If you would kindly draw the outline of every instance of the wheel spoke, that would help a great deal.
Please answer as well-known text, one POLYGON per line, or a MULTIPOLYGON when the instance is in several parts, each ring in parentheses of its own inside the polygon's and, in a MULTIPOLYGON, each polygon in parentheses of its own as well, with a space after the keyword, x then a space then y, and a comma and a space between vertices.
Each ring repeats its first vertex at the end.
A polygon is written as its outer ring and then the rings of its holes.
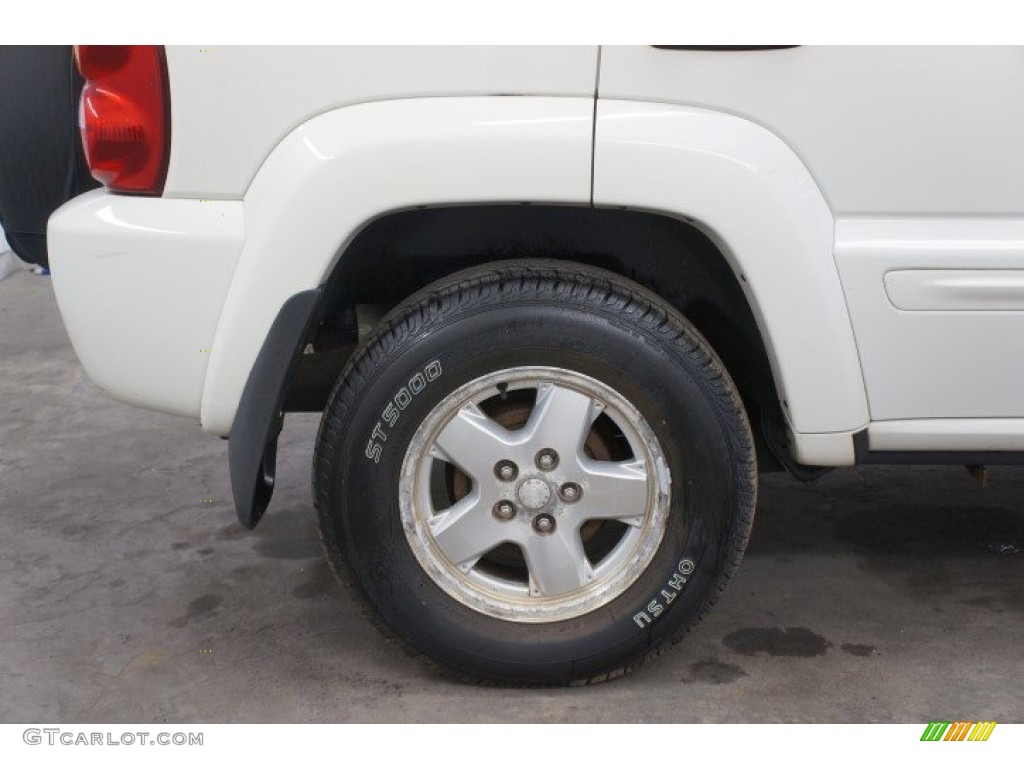
POLYGON ((649 565, 665 533, 671 481, 666 460, 649 425, 633 405, 610 387, 579 372, 548 366, 523 366, 487 373, 459 388, 424 419, 412 439, 403 464, 400 499, 402 527, 424 573, 452 598, 484 614, 508 621, 558 621, 582 615, 614 601, 649 565))
POLYGON ((430 519, 429 526, 436 543, 448 560, 465 572, 470 570, 482 555, 508 539, 509 530, 507 526, 495 520, 488 505, 480 500, 480 495, 475 491, 444 512, 430 519))
POLYGON ((435 440, 433 454, 456 465, 479 482, 491 475, 495 463, 506 455, 512 441, 510 432, 491 419, 477 406, 471 403, 461 408, 441 431, 435 440))
POLYGON ((566 509, 579 524, 593 519, 615 519, 633 526, 641 525, 646 511, 648 498, 648 473, 643 462, 632 460, 624 462, 583 460, 579 464, 584 473, 581 483, 584 490, 581 502, 566 509))
POLYGON ((554 448, 558 453, 567 458, 578 454, 593 422, 601 412, 603 405, 588 396, 568 387, 545 383, 538 386, 536 403, 524 430, 528 435, 531 446, 554 448))
POLYGON ((586 556, 578 529, 571 525, 559 525, 555 531, 548 535, 533 535, 524 540, 523 549, 529 570, 531 594, 548 597, 556 596, 573 591, 587 584, 593 578, 593 570, 586 556))

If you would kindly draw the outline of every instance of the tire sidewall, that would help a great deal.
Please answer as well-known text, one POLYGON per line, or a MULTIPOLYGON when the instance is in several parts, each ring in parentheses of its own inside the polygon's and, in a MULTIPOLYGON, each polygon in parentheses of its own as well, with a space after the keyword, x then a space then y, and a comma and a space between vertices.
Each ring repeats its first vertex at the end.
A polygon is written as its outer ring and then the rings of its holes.
POLYGON ((536 682, 562 682, 590 674, 636 656, 678 634, 697 619, 720 584, 735 516, 744 499, 734 468, 749 465, 750 447, 730 438, 749 431, 737 402, 725 409, 718 384, 724 374, 694 329, 677 317, 630 317, 620 302, 595 307, 583 290, 556 297, 526 290, 512 297, 463 306, 457 293, 450 304, 441 301, 368 344, 367 374, 340 393, 340 402, 328 406, 344 408, 346 429, 329 483, 330 503, 325 511, 359 585, 387 625, 413 645, 461 672, 536 682), (578 617, 550 623, 515 623, 480 614, 449 596, 422 569, 403 530, 397 490, 407 448, 419 426, 438 404, 461 386, 493 371, 523 366, 555 366, 591 376, 613 389, 636 407, 654 430, 671 473, 671 501, 665 536, 646 571, 621 594, 602 607, 578 617))

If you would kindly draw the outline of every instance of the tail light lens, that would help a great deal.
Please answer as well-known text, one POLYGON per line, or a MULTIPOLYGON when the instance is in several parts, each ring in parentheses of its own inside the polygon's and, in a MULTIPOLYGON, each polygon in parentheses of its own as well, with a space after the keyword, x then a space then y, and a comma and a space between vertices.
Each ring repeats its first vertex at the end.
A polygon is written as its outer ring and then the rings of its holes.
POLYGON ((170 146, 170 116, 168 78, 163 46, 100 46, 86 45, 75 47, 76 62, 86 82, 81 96, 79 122, 86 159, 92 175, 101 183, 115 191, 154 195, 162 194, 168 166, 170 146))

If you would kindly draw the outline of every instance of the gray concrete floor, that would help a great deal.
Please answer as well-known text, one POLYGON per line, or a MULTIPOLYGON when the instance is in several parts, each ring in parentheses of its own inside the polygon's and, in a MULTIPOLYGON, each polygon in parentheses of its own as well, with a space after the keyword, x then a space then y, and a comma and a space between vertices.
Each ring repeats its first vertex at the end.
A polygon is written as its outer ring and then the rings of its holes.
POLYGON ((140 411, 104 396, 84 375, 66 339, 48 279, 22 272, 0 283, 0 722, 390 721, 923 722, 939 719, 1021 721, 1024 708, 1024 469, 993 468, 988 489, 979 490, 963 468, 873 468, 838 471, 806 487, 779 474, 763 477, 756 530, 741 571, 717 609, 682 645, 625 679, 585 690, 507 690, 467 687, 447 680, 387 643, 331 580, 314 532, 308 473, 317 419, 290 416, 282 437, 278 488, 270 512, 255 532, 246 532, 233 519, 224 442, 207 436, 189 420, 140 411))

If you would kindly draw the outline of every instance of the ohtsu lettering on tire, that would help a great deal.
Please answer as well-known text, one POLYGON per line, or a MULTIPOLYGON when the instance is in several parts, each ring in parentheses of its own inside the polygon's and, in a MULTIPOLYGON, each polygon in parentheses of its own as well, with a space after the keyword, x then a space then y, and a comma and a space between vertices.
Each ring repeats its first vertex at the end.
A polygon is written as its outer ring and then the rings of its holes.
POLYGON ((666 608, 675 600, 682 591, 688 581, 688 577, 695 569, 695 564, 690 559, 683 559, 679 564, 658 595, 648 603, 645 610, 634 615, 633 620, 641 629, 650 624, 663 613, 666 608))
POLYGON ((379 463, 383 450, 383 444, 387 439, 387 433, 383 427, 394 428, 402 413, 412 402, 414 396, 424 391, 429 383, 439 378, 442 373, 442 367, 439 360, 433 360, 425 366, 423 370, 413 375, 409 380, 406 386, 401 387, 394 395, 382 411, 380 419, 376 423, 370 437, 367 442, 364 455, 375 463, 379 463))

